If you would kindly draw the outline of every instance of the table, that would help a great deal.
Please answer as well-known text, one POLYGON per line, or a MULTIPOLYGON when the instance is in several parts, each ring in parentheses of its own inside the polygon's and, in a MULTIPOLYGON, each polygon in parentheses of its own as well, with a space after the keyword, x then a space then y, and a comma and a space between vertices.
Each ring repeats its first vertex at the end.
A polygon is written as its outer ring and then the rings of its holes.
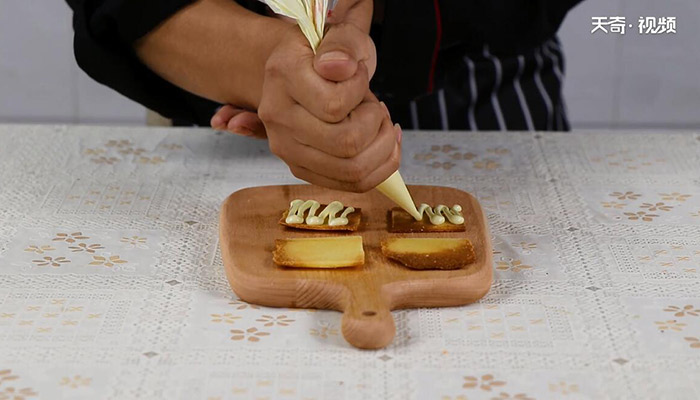
POLYGON ((572 134, 524 133, 405 132, 402 172, 408 183, 452 186, 475 193, 487 212, 494 243, 495 282, 489 294, 478 304, 456 308, 395 311, 397 334, 393 345, 380 351, 359 351, 345 343, 339 331, 340 313, 329 311, 270 309, 238 301, 226 282, 218 249, 217 217, 220 203, 229 193, 247 186, 297 182, 282 163, 267 154, 266 143, 202 129, 0 125, 0 399, 368 399, 464 400, 483 399, 695 399, 700 398, 700 133, 577 132, 572 134))

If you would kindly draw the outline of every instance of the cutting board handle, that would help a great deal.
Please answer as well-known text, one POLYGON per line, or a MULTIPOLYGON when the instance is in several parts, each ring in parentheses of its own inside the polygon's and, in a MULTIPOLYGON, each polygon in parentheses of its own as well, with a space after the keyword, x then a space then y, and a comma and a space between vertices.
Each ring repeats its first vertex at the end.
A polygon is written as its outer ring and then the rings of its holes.
POLYGON ((396 331, 394 320, 388 303, 382 294, 381 288, 371 288, 372 283, 356 282, 349 288, 341 324, 342 333, 347 342, 356 347, 364 349, 377 349, 385 347, 392 342, 396 331))

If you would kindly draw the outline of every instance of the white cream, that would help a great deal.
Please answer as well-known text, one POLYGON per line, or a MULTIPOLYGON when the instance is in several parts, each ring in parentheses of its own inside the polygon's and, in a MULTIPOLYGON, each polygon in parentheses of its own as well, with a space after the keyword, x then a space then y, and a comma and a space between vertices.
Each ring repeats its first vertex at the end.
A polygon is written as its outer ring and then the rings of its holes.
POLYGON ((418 211, 422 219, 425 214, 427 214, 431 224, 436 225, 440 225, 446 222, 446 218, 451 223, 457 225, 464 223, 464 218, 461 213, 462 209, 461 205, 455 205, 451 208, 444 205, 439 205, 432 209, 428 204, 423 203, 418 207, 418 211))
POLYGON ((327 218, 329 226, 343 226, 349 224, 348 215, 356 210, 352 207, 345 207, 340 201, 334 201, 330 203, 317 215, 316 214, 322 204, 314 200, 305 200, 296 199, 291 202, 285 222, 289 224, 303 224, 304 222, 308 225, 323 225, 327 218), (304 215, 308 209, 308 214, 304 221, 304 215))

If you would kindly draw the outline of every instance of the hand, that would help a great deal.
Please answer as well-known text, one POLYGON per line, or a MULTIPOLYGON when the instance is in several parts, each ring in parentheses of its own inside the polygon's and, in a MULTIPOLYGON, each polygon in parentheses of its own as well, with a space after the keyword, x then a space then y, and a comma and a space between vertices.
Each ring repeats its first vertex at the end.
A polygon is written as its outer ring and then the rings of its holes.
POLYGON ((315 57, 305 38, 295 26, 272 53, 266 65, 263 88, 258 114, 265 126, 271 151, 287 163, 295 176, 308 182, 335 189, 359 192, 370 190, 398 169, 400 157, 399 135, 400 129, 392 125, 386 108, 369 90, 369 79, 374 47, 368 35, 352 24, 339 24, 329 30, 315 57), (336 75, 329 80, 319 75, 314 67, 336 75))
MULTIPOLYGON (((331 25, 314 58, 314 69, 322 77, 330 81, 341 82, 352 78, 358 71, 359 63, 363 62, 367 67, 370 80, 376 70, 376 50, 371 39, 365 43, 366 49, 366 60, 356 60, 349 55, 351 51, 347 49, 344 38, 346 34, 357 35, 357 27, 352 23, 331 25)), ((212 128, 227 131, 235 134, 263 139, 267 137, 264 124, 260 120, 257 113, 239 108, 232 105, 223 105, 213 116, 210 123, 212 128)), ((334 14, 334 18, 339 18, 340 12, 334 14)))
MULTIPOLYGON (((348 57, 346 53, 340 54, 332 52, 345 50, 343 38, 343 34, 354 27, 364 32, 368 32, 372 13, 373 2, 369 0, 347 0, 338 3, 332 13, 326 20, 329 28, 317 52, 314 62, 314 68, 319 75, 328 80, 339 82, 351 78, 357 70, 357 61, 348 57), (328 53, 333 54, 323 56, 328 53)), ((255 112, 250 111, 231 105, 223 105, 213 116, 210 123, 213 129, 225 130, 231 133, 258 138, 268 138, 264 125, 255 112)), ((373 42, 369 39, 369 56, 365 63, 368 67, 369 79, 373 76, 376 69, 377 59, 373 42)), ((288 20, 290 24, 296 25, 296 21, 288 20)))

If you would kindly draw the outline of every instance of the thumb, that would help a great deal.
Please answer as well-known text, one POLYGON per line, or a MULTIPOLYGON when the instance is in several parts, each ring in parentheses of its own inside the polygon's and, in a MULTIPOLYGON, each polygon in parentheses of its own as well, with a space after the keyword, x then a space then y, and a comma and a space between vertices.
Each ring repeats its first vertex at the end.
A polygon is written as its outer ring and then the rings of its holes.
POLYGON ((344 81, 354 76, 362 62, 369 69, 371 77, 376 66, 376 51, 373 43, 368 35, 352 24, 338 24, 330 27, 325 36, 318 47, 314 61, 314 68, 319 75, 326 79, 337 82, 344 81), (374 65, 370 68, 370 60, 374 65))

